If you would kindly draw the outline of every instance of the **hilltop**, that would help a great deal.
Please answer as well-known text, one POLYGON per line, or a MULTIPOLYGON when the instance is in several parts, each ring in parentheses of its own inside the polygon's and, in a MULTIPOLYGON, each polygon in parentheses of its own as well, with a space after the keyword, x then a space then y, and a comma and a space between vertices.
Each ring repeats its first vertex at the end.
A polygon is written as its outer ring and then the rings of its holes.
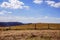
POLYGON ((0 27, 12 26, 21 25, 25 25, 23 23, 19 22, 0 22, 0 27))

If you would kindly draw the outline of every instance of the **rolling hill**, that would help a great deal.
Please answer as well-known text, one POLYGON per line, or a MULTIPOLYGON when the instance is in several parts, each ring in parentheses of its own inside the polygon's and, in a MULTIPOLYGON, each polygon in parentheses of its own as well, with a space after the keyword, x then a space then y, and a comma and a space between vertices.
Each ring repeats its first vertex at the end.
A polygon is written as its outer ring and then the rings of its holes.
POLYGON ((22 25, 24 24, 20 22, 0 22, 0 27, 4 27, 11 26, 22 25))
POLYGON ((53 30, 60 30, 60 24, 58 23, 59 24, 55 23, 27 23, 27 24, 19 22, 0 22, 0 30, 48 30, 46 29, 53 30))

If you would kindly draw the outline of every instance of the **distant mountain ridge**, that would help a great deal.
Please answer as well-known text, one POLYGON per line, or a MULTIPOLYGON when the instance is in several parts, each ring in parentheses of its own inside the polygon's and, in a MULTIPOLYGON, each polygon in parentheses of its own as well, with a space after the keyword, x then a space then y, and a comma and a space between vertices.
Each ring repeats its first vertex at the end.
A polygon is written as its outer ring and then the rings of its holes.
POLYGON ((19 22, 0 22, 0 27, 12 26, 21 25, 25 25, 23 23, 19 22))

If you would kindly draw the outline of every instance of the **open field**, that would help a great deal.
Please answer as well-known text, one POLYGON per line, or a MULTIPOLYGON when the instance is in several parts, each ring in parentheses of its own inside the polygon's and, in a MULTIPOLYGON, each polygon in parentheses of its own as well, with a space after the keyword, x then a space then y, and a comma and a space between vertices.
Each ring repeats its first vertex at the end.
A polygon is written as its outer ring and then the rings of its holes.
POLYGON ((40 23, 35 23, 37 24, 32 24, 20 25, 7 27, 0 27, 0 40, 60 40, 60 24, 50 24, 42 23, 44 24, 40 23))
POLYGON ((32 23, 34 24, 30 24, 20 25, 7 27, 0 27, 0 30, 35 30, 33 29, 37 30, 35 29, 40 30, 42 30, 40 29, 45 30, 49 29, 52 30, 60 30, 60 24, 48 23, 50 24, 46 23, 32 23))
POLYGON ((10 30, 8 31, 0 31, 0 40, 60 40, 60 30, 10 30))

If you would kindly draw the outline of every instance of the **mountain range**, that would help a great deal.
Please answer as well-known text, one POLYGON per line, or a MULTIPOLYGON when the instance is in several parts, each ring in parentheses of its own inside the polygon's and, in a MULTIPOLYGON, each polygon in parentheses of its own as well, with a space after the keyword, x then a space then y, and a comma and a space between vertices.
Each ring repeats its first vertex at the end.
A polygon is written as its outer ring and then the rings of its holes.
POLYGON ((20 25, 24 25, 24 23, 18 22, 0 22, 0 27, 12 26, 20 25))

